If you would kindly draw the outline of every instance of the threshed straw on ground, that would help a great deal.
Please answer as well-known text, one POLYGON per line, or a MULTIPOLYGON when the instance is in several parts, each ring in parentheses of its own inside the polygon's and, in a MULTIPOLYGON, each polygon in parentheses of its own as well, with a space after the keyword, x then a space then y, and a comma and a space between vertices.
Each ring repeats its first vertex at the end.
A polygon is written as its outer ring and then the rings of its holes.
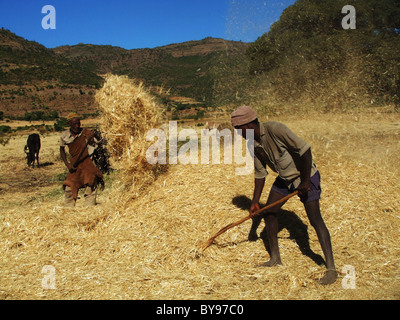
MULTIPOLYGON (((322 176, 321 210, 330 232, 339 278, 333 285, 322 287, 317 280, 324 275, 325 267, 320 265, 322 253, 316 234, 310 225, 301 202, 294 197, 286 203, 280 216, 279 244, 284 265, 276 268, 259 267, 269 259, 262 240, 248 242, 249 221, 225 232, 203 253, 198 249, 221 228, 246 216, 252 196, 253 175, 237 177, 233 164, 205 165, 169 165, 168 172, 158 175, 160 168, 149 166, 145 157, 147 146, 145 135, 148 128, 156 128, 160 119, 155 102, 141 85, 125 77, 108 76, 105 85, 96 96, 100 106, 102 129, 112 147, 114 172, 106 178, 106 189, 98 196, 99 206, 84 209, 80 198, 75 209, 63 208, 62 179, 57 178, 67 169, 59 158, 58 134, 42 136, 43 146, 41 158, 54 164, 35 170, 27 169, 25 160, 19 156, 26 142, 26 136, 14 136, 6 146, 0 146, 0 191, 2 210, 0 217, 0 299, 241 299, 399 299, 400 285, 400 217, 399 206, 400 118, 398 113, 368 108, 352 113, 308 113, 294 116, 287 114, 260 114, 260 120, 280 120, 312 145, 313 155, 322 176), (46 289, 43 284, 45 265, 54 267, 56 289, 46 289), (345 272, 354 269, 354 288, 349 288, 345 272)), ((271 172, 265 184, 267 189, 276 177, 271 172)), ((268 189, 261 198, 265 204, 268 189)))

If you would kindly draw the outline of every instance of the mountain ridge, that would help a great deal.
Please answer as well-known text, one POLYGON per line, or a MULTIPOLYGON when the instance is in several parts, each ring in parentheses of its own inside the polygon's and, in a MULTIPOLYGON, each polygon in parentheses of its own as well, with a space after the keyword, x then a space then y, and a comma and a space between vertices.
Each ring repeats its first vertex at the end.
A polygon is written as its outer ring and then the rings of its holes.
MULTIPOLYGON (((0 96, 3 112, 7 115, 21 115, 29 111, 37 109, 57 110, 62 114, 71 111, 94 113, 96 109, 93 92, 103 84, 103 75, 109 73, 128 76, 143 82, 150 87, 164 87, 175 96, 180 96, 199 101, 208 106, 213 105, 212 88, 216 67, 222 61, 224 65, 230 64, 232 59, 242 59, 248 46, 247 43, 208 37, 204 39, 171 44, 150 49, 126 49, 110 45, 77 44, 72 46, 67 45, 49 49, 34 41, 27 40, 6 29, 0 29, 0 96)), ((162 100, 167 104, 171 102, 165 95, 162 100)))

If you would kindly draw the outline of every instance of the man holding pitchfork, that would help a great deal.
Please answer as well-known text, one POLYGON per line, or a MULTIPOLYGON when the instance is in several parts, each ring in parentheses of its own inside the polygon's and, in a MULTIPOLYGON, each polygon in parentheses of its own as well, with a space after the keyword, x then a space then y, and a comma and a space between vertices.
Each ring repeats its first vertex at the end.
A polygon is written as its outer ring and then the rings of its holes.
MULTIPOLYGON (((268 174, 267 166, 279 174, 272 186, 266 205, 270 205, 296 191, 305 208, 306 212, 311 224, 315 229, 325 257, 327 270, 326 274, 319 282, 324 285, 333 283, 337 278, 329 232, 321 215, 319 201, 321 192, 320 181, 320 175, 312 159, 311 147, 280 122, 271 122, 259 123, 256 112, 248 106, 241 106, 231 114, 231 123, 246 140, 246 130, 254 130, 254 150, 255 184, 250 211, 250 215, 260 209, 259 201, 265 184, 265 179, 268 174)), ((256 232, 262 218, 264 218, 267 237, 271 252, 270 260, 263 265, 270 267, 282 264, 278 243, 278 224, 277 215, 285 201, 254 217, 249 236, 249 241, 255 241, 258 237, 256 232)))

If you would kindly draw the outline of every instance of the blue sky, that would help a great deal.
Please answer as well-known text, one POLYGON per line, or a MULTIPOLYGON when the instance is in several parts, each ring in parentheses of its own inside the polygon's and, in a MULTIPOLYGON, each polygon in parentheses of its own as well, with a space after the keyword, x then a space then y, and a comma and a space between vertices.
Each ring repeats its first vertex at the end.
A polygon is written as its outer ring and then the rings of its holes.
POLYGON ((278 20, 283 10, 290 5, 294 4, 296 0, 144 0, 79 0, 0 0, 0 26, 8 29, 19 36, 39 43, 49 48, 65 45, 74 45, 79 43, 120 46, 127 49, 150 48, 193 40, 200 40, 206 37, 213 37, 246 42, 252 42, 268 30, 272 23, 278 20), (42 20, 48 14, 42 14, 42 8, 46 5, 52 5, 55 9, 55 29, 42 29, 42 20))

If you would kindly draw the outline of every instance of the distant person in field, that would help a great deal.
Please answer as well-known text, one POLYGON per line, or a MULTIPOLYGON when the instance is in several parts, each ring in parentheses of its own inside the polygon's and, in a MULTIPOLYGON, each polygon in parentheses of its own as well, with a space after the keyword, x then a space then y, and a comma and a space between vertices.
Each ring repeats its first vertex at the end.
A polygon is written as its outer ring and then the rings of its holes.
POLYGON ((65 193, 65 206, 70 207, 74 207, 78 196, 79 189, 85 188, 85 206, 92 206, 96 205, 97 188, 100 183, 104 187, 103 175, 99 169, 94 164, 90 156, 96 146, 96 140, 94 132, 88 129, 81 127, 80 117, 75 113, 70 113, 67 118, 70 129, 62 132, 60 138, 60 153, 61 157, 69 171, 69 173, 63 184, 63 188, 65 193), (70 157, 70 161, 68 161, 65 149, 68 146, 70 157))
MULTIPOLYGON (((265 184, 265 179, 268 174, 267 166, 279 174, 272 186, 266 205, 272 204, 298 189, 300 201, 304 204, 306 212, 311 224, 315 229, 325 257, 327 270, 325 275, 319 282, 325 285, 333 283, 337 278, 337 272, 335 267, 329 231, 326 226, 321 215, 319 201, 321 192, 320 181, 320 174, 312 160, 311 147, 283 124, 276 122, 259 123, 256 112, 246 105, 235 110, 231 116, 232 125, 237 129, 241 129, 240 133, 246 140, 246 129, 254 130, 254 150, 255 184, 252 202, 250 209, 250 215, 260 209, 259 201, 265 184)), ((249 235, 249 241, 255 241, 258 237, 256 231, 263 217, 265 222, 265 229, 270 248, 270 260, 263 265, 270 267, 282 264, 278 243, 278 226, 277 215, 284 203, 282 203, 253 218, 253 222, 249 235)))

